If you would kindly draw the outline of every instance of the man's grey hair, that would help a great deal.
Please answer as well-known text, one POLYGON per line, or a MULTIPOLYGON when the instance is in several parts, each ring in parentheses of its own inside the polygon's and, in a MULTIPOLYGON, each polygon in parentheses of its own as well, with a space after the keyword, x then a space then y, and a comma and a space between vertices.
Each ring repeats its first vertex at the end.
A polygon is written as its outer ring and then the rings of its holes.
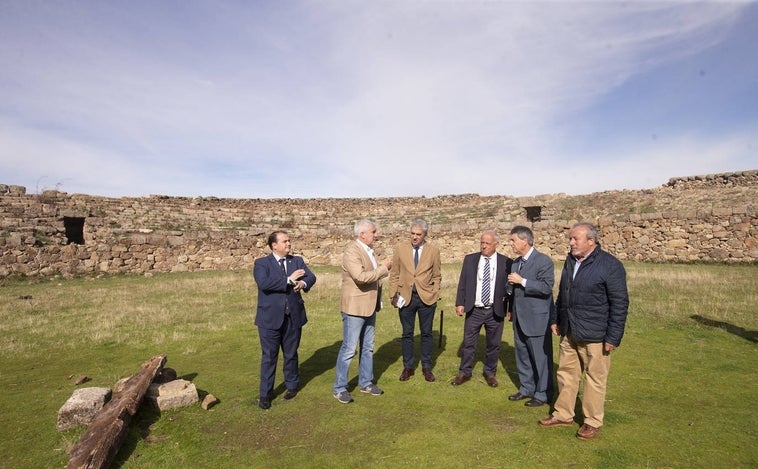
POLYGON ((573 225, 571 229, 577 228, 578 227, 582 227, 586 229, 586 233, 587 239, 593 239, 597 245, 600 242, 599 237, 598 229, 592 224, 588 222, 580 222, 573 225))
POLYGON ((373 228, 376 228, 376 224, 370 219, 365 218, 357 221, 354 226, 354 235, 357 239, 360 233, 365 232, 373 228))
POLYGON ((492 235, 495 241, 499 243, 499 236, 495 230, 491 229, 487 229, 482 232, 482 235, 488 234, 492 235))
POLYGON ((410 224, 410 229, 411 229, 415 226, 417 226, 421 228, 424 234, 428 234, 428 224, 424 219, 420 218, 415 218, 417 219, 412 220, 410 224))
POLYGON ((530 228, 520 225, 516 225, 511 229, 510 233, 511 235, 516 234, 518 238, 522 240, 526 240, 529 246, 534 246, 534 238, 533 233, 530 228))

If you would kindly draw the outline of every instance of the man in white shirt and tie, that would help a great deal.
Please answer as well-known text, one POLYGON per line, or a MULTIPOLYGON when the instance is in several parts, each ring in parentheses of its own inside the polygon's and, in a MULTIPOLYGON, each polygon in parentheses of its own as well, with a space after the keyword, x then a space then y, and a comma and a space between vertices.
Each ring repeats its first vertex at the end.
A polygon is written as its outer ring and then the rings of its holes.
POLYGON ((474 362, 474 356, 480 330, 484 326, 486 335, 486 352, 483 367, 483 375, 487 384, 492 387, 498 387, 496 376, 504 319, 506 314, 508 298, 506 290, 507 276, 511 271, 512 259, 495 252, 499 242, 498 234, 493 230, 485 230, 480 237, 480 252, 469 254, 464 258, 458 285, 456 299, 456 315, 465 317, 463 343, 461 349, 461 361, 458 374, 451 383, 455 386, 461 385, 471 379, 474 362))

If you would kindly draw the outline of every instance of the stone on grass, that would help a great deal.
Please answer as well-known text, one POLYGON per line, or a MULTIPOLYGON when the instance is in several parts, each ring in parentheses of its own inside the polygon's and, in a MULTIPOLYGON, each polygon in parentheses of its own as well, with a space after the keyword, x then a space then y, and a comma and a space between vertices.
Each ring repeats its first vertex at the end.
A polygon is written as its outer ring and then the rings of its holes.
POLYGON ((177 379, 164 384, 154 383, 150 385, 145 396, 145 400, 155 408, 161 411, 176 408, 189 406, 199 401, 198 391, 192 382, 181 379, 177 379))
POLYGON ((201 404, 202 409, 207 410, 208 410, 215 405, 220 402, 218 398, 217 398, 212 394, 207 394, 203 400, 201 404))
POLYGON ((110 399, 112 394, 110 388, 94 387, 81 388, 76 389, 71 396, 58 411, 57 430, 62 431, 80 425, 88 425, 94 418, 97 414, 110 399))
POLYGON ((81 374, 77 376, 74 382, 74 384, 78 386, 79 385, 84 383, 90 380, 89 377, 83 374, 81 374))

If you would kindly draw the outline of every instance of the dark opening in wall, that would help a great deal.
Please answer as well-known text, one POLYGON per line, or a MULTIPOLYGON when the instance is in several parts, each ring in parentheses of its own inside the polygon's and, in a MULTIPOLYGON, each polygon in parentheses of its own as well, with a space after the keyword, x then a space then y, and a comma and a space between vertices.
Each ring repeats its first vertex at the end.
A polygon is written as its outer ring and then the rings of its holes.
POLYGON ((541 220, 541 206, 532 206, 528 207, 525 207, 526 214, 526 218, 531 222, 536 222, 541 220))
POLYGON ((76 244, 84 244, 84 240, 83 231, 85 218, 81 217, 64 217, 63 220, 67 239, 69 244, 73 243, 76 244))

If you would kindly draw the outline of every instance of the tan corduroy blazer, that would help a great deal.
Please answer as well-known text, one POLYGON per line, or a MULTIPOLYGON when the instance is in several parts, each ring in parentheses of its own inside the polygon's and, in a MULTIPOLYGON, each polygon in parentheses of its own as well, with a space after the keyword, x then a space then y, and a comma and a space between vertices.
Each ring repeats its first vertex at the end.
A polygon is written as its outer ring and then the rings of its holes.
POLYGON ((391 298, 397 291, 405 299, 406 303, 410 302, 412 286, 415 282, 417 292, 422 302, 427 305, 431 305, 437 302, 439 298, 441 283, 441 261, 439 248, 428 242, 424 242, 419 261, 418 266, 414 268, 414 251, 410 241, 405 241, 396 245, 394 249, 389 284, 390 288, 389 293, 391 298))
POLYGON ((388 276, 389 270, 381 264, 374 268, 370 258, 364 247, 356 240, 348 244, 343 252, 341 284, 341 311, 352 316, 369 317, 381 308, 381 279, 388 276))

